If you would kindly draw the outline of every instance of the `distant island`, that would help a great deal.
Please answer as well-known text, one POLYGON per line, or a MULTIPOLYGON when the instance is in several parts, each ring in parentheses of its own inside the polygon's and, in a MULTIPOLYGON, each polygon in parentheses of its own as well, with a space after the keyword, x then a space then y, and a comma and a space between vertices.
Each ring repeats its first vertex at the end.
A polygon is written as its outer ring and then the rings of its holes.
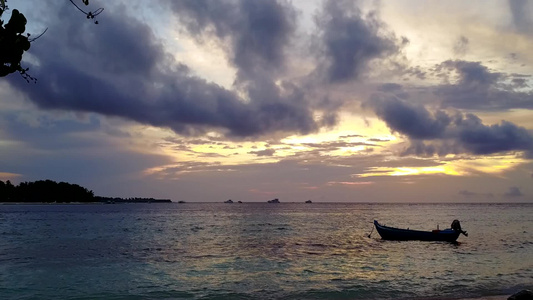
POLYGON ((15 186, 8 180, 4 182, 0 180, 0 202, 25 203, 69 203, 73 202, 78 203, 107 203, 111 204, 116 203, 171 203, 171 199, 165 199, 143 198, 138 197, 130 198, 110 197, 94 196, 94 192, 76 184, 72 184, 64 182, 57 182, 50 180, 43 180, 32 182, 23 182, 15 186))
MULTIPOLYGON (((230 203, 228 204, 236 203, 231 199, 227 199, 229 200, 224 201, 224 203, 230 203)), ((243 203, 243 202, 239 200, 239 201, 236 202, 238 203, 243 203)))

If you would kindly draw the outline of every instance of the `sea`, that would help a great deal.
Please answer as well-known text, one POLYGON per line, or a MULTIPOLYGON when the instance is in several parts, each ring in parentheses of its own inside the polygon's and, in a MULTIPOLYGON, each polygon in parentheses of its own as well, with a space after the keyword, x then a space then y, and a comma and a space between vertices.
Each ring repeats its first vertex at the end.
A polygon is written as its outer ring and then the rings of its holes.
POLYGON ((533 204, 382 204, 340 203, 244 203, 73 204, 20 204, 0 205, 0 299, 462 299, 466 298, 501 299, 523 289, 533 289, 533 204), (457 243, 382 240, 373 227, 373 220, 395 227, 425 230, 448 228, 454 219, 460 220, 462 228, 468 232, 468 237, 460 236, 457 243))

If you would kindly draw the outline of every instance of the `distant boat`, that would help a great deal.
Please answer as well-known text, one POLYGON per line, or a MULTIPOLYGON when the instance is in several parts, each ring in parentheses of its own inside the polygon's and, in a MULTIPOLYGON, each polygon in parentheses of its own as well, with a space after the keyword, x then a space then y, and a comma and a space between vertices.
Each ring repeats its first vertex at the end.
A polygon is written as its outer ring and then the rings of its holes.
POLYGON ((185 201, 181 200, 177 202, 181 204, 182 203, 187 203, 185 201))
POLYGON ((307 200, 307 201, 304 202, 306 203, 312 203, 312 201, 311 200, 307 200))
POLYGON ((280 203, 279 199, 277 198, 274 199, 266 201, 269 203, 280 203))
POLYGON ((225 203, 235 203, 230 199, 225 201, 223 202, 225 203))
POLYGON ((239 200, 238 203, 243 203, 243 202, 239 200))
POLYGON ((462 230, 460 224, 458 220, 453 220, 451 228, 442 230, 422 231, 418 230, 402 229, 381 225, 378 221, 374 220, 374 224, 376 229, 381 237, 385 240, 403 240, 401 241, 409 240, 432 241, 440 241, 455 242, 458 238, 461 233, 467 236, 466 232, 462 230))

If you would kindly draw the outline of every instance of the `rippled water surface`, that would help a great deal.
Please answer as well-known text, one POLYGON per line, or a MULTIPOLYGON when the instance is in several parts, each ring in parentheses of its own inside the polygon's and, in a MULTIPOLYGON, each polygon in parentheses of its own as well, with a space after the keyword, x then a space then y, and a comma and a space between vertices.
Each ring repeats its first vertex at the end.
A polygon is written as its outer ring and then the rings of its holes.
POLYGON ((2 299, 359 299, 444 297, 453 298, 509 294, 523 288, 533 289, 533 204, 366 204, 284 203, 278 204, 256 203, 231 204, 215 203, 168 204, 66 205, 0 205, 0 295, 2 299), (382 241, 376 231, 368 238, 374 219, 391 226, 426 230, 449 227, 453 219, 459 219, 470 237, 460 236, 458 244, 435 242, 404 242, 382 241))

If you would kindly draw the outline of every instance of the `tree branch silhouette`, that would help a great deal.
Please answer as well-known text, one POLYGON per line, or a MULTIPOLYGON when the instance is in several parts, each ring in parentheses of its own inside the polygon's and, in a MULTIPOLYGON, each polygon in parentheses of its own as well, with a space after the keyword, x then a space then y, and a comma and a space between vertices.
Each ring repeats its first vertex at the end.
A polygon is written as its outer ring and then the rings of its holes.
MULTIPOLYGON (((8 22, 4 24, 4 20, 1 19, 5 11, 9 9, 6 4, 7 0, 0 0, 0 77, 4 77, 10 74, 17 72, 29 83, 31 81, 36 83, 37 79, 33 77, 28 73, 29 69, 21 67, 21 62, 24 52, 29 50, 31 43, 41 37, 47 30, 46 28, 40 35, 35 38, 31 38, 29 33, 24 34, 26 28, 27 20, 25 16, 16 9, 13 9, 12 14, 8 22)), ((86 15, 86 19, 94 20, 94 24, 98 24, 98 20, 95 20, 96 16, 103 12, 103 7, 96 10, 87 12, 80 8, 73 0, 69 0, 79 11, 86 15)), ((89 0, 81 0, 85 6, 89 6, 89 0)))
MULTIPOLYGON (((91 11, 87 12, 86 12, 77 5, 73 0, 69 0, 79 11, 86 15, 87 19, 93 19, 101 13, 103 12, 104 8, 99 8, 96 10, 92 12, 91 11)), ((89 5, 89 1, 87 0, 82 0, 82 1, 86 6, 89 5)), ((98 24, 98 22, 96 19, 93 23, 98 24)))

